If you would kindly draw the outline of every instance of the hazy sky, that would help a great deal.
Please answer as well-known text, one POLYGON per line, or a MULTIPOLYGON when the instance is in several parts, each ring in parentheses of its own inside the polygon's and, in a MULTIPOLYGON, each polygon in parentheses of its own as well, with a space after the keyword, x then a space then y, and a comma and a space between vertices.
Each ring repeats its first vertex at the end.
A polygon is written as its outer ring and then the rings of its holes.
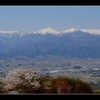
POLYGON ((44 28, 49 27, 53 28, 58 31, 62 31, 71 28, 84 29, 82 28, 89 29, 100 29, 100 6, 0 6, 0 30, 7 31, 11 31, 15 30, 20 32, 33 31, 38 31, 44 28))

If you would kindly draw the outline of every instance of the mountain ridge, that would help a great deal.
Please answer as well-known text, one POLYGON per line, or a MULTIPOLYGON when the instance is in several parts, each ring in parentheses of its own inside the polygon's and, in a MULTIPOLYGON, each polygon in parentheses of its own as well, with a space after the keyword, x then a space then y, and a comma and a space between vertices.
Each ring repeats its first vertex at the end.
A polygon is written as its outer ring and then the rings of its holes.
POLYGON ((48 27, 43 29, 42 29, 36 32, 28 31, 29 32, 25 32, 11 31, 0 31, 0 34, 4 35, 5 34, 11 35, 16 34, 20 35, 23 36, 21 35, 32 34, 42 34, 46 35, 47 34, 60 35, 70 33, 72 33, 76 31, 80 31, 92 34, 96 35, 100 35, 100 29, 80 29, 70 28, 63 31, 58 31, 52 28, 48 27))
POLYGON ((50 33, 43 35, 45 34, 34 34, 32 33, 28 34, 28 33, 21 36, 20 35, 16 33, 11 35, 6 34, 2 35, 0 35, 0 58, 5 57, 5 58, 9 57, 22 56, 34 57, 42 55, 44 56, 47 55, 61 56, 71 58, 83 58, 87 57, 94 58, 100 58, 100 35, 90 34, 86 32, 83 32, 79 30, 77 31, 73 31, 70 35, 70 33, 60 35, 50 34, 50 33))

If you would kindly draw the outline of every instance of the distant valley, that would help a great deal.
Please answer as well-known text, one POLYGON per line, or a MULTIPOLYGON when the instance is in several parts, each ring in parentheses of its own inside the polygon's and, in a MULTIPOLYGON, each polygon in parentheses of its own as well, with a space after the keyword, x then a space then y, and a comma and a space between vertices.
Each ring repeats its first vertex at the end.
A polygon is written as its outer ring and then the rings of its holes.
POLYGON ((1 32, 0 30, 0 76, 4 76, 11 70, 15 68, 31 68, 39 74, 42 75, 47 75, 55 76, 62 75, 72 77, 79 78, 93 85, 94 89, 98 89, 100 81, 100 35, 98 34, 90 34, 89 32, 85 32, 80 30, 75 30, 71 29, 71 31, 59 32, 56 31, 50 28, 45 29, 47 30, 43 29, 42 31, 36 32, 28 32, 24 33, 16 32, 1 32))

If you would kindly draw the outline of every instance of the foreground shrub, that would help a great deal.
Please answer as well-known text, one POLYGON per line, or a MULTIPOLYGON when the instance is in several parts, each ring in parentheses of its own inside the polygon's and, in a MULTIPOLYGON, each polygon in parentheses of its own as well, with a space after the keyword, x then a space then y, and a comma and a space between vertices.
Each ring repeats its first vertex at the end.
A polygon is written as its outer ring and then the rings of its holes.
POLYGON ((51 87, 51 83, 52 77, 49 77, 43 76, 38 79, 40 86, 36 92, 39 93, 50 93, 51 89, 50 91, 51 87))
POLYGON ((51 81, 51 92, 54 93, 92 93, 92 88, 88 83, 84 82, 83 81, 79 79, 75 79, 66 77, 62 77, 60 76, 56 78, 53 78, 51 81))
POLYGON ((72 87, 72 86, 68 84, 67 78, 61 77, 56 77, 58 78, 53 78, 51 82, 51 92, 54 93, 60 93, 58 94, 63 93, 71 93, 72 87))
POLYGON ((3 84, 4 86, 2 78, 0 78, 0 94, 3 93, 3 84))
POLYGON ((81 81, 83 80, 77 79, 76 78, 73 90, 74 93, 92 93, 92 88, 88 83, 81 81))
POLYGON ((32 70, 27 69, 23 69, 19 68, 20 69, 15 69, 9 72, 6 76, 7 77, 1 78, 0 83, 0 93, 9 93, 9 91, 17 91, 21 93, 59 93, 57 94, 66 93, 92 93, 92 88, 88 83, 81 81, 83 80, 71 78, 58 76, 59 77, 53 78, 55 77, 49 77, 51 76, 48 77, 44 76, 40 77, 32 70))

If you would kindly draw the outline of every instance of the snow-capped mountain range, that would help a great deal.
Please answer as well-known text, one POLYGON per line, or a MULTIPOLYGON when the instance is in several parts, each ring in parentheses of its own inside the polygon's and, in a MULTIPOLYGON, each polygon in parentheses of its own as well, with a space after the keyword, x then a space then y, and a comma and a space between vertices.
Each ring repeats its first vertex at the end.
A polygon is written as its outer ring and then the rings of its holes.
POLYGON ((91 34, 100 35, 100 29, 77 29, 73 28, 67 29, 63 31, 58 32, 58 31, 52 28, 48 27, 46 28, 45 28, 36 32, 30 32, 32 31, 23 33, 16 31, 0 31, 0 34, 10 34, 11 35, 15 33, 21 35, 21 36, 27 34, 38 34, 36 33, 41 34, 47 35, 46 34, 60 35, 68 33, 73 33, 71 32, 79 31, 86 32, 91 34))
POLYGON ((71 57, 82 58, 86 57, 95 58, 100 58, 100 30, 98 29, 76 29, 72 28, 65 30, 61 32, 59 32, 53 29, 53 28, 48 27, 46 28, 41 30, 37 32, 27 32, 23 33, 16 31, 0 31, 0 58, 4 57, 8 58, 7 57, 23 56, 34 57, 42 55, 44 56, 47 55, 61 56, 68 57, 73 58, 71 57))

